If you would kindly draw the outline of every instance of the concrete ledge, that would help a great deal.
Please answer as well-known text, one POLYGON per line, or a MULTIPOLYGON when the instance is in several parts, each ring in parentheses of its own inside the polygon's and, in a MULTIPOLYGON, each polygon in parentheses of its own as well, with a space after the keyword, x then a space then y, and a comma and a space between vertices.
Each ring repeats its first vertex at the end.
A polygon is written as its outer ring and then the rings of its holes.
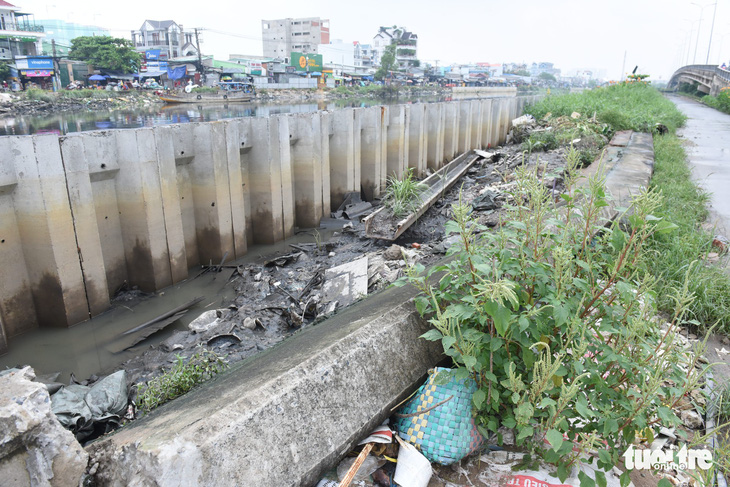
POLYGON ((147 417, 88 447, 100 463, 96 477, 100 485, 156 485, 160 486, 233 485, 310 486, 361 438, 390 413, 390 408, 399 402, 407 391, 420 383, 428 370, 443 356, 440 342, 428 342, 418 337, 429 328, 418 316, 410 300, 415 291, 407 287, 386 291, 354 305, 334 317, 291 338, 274 348, 240 364, 204 386, 173 402, 161 407, 147 417))
POLYGON ((654 160, 653 139, 652 134, 627 131, 622 131, 616 133, 606 148, 600 165, 597 161, 581 171, 581 175, 586 179, 582 184, 587 184, 587 178, 594 176, 600 171, 605 178, 605 186, 607 192, 612 198, 608 206, 601 211, 607 218, 612 220, 618 216, 617 207, 629 208, 633 197, 649 186, 653 172, 654 160))

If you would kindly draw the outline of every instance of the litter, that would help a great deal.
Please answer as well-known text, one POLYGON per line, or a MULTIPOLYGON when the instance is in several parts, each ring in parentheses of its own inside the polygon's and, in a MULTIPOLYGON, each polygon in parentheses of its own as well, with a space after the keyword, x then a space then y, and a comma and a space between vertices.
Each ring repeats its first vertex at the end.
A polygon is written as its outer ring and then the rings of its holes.
POLYGON ((431 478, 433 473, 431 465, 427 458, 423 455, 412 445, 404 441, 397 438, 400 445, 400 449, 398 455, 398 460, 394 480, 400 487, 427 487, 431 478))
POLYGON ((399 436, 408 442, 415 445, 430 461, 444 465, 449 465, 458 461, 479 449, 486 440, 477 429, 472 416, 472 398, 477 389, 476 383, 471 379, 454 380, 450 369, 439 367, 430 371, 426 383, 422 385, 412 399, 407 402, 399 411, 394 414, 397 418, 394 425, 399 436), (444 377, 437 379, 440 374, 449 374, 447 383, 442 384, 444 377))
POLYGON ((128 397, 126 373, 123 369, 99 381, 91 387, 74 384, 64 387, 51 397, 52 410, 62 425, 73 432, 79 441, 89 438, 94 434, 97 425, 106 427, 113 426, 118 426, 127 409, 128 397))

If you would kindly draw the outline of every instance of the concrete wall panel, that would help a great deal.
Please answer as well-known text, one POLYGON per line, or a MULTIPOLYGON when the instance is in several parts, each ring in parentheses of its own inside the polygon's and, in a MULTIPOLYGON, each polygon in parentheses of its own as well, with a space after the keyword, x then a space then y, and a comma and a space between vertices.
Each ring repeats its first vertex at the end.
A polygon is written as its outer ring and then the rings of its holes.
POLYGON ((387 158, 386 177, 390 177, 395 176, 397 179, 401 179, 408 167, 409 150, 408 137, 409 131, 410 109, 410 105, 394 105, 389 107, 389 124, 387 130, 387 158))
POLYGON ((117 199, 130 284, 139 286, 141 290, 151 292, 171 284, 170 260, 167 245, 155 139, 152 129, 137 129, 115 131, 120 170, 116 180, 117 199))
POLYGON ((420 178, 425 176, 426 168, 426 161, 428 138, 426 108, 427 104, 413 104, 410 108, 409 112, 410 118, 408 130, 408 167, 413 169, 416 176, 420 178))
POLYGON ((387 131, 388 115, 388 107, 382 106, 376 106, 363 109, 362 114, 361 149, 361 177, 362 195, 365 200, 370 201, 379 196, 384 187, 387 172, 386 161, 386 137, 383 133, 387 131))
POLYGON ((444 159, 444 103, 435 103, 426 105, 428 138, 427 143, 427 167, 434 171, 440 168, 444 159))
MULTIPOLYGON (((110 302, 101 240, 90 173, 94 169, 97 175, 107 169, 107 160, 98 159, 96 153, 86 154, 86 138, 79 134, 74 134, 60 139, 60 143, 70 204, 86 294, 90 313, 93 317, 108 309, 110 302)), ((93 149, 95 145, 91 144, 88 149, 93 149)))
POLYGON ((462 115, 459 102, 449 102, 443 104, 444 110, 444 160, 449 161, 453 159, 459 150, 460 127, 462 115))

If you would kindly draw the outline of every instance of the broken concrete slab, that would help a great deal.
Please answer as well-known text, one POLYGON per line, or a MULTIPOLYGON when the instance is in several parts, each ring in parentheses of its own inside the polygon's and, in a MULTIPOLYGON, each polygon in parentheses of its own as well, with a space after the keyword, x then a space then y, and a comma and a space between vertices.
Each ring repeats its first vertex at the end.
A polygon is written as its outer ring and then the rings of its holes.
POLYGON ((323 293, 323 302, 326 303, 337 300, 342 307, 348 306, 362 297, 367 295, 368 283, 368 258, 366 256, 351 262, 325 270, 325 282, 322 289, 323 293))
POLYGON ((201 387, 89 446, 99 464, 94 480, 100 485, 118 486, 135 485, 181 486, 204 485, 246 485, 311 486, 363 437, 390 415, 390 410, 421 383, 426 373, 443 356, 440 342, 429 342, 418 337, 430 328, 416 313, 411 300, 416 291, 405 286, 380 293, 347 309, 314 327, 307 328, 275 347, 233 367, 201 387))
POLYGON ((88 455, 70 432, 63 427, 52 412, 50 397, 44 385, 38 382, 33 382, 35 375, 32 368, 26 367, 20 370, 11 372, 0 377, 0 440, 0 482, 4 485, 24 486, 39 485, 61 486, 79 485, 88 463, 88 455))

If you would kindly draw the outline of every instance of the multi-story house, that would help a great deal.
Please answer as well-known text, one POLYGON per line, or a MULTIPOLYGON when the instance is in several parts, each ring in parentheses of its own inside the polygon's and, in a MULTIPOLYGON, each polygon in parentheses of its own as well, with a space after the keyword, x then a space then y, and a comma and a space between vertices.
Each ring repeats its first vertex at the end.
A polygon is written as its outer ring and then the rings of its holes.
POLYGON ((141 53, 145 53, 148 51, 159 51, 159 60, 187 56, 198 55, 193 34, 184 32, 183 26, 171 20, 158 21, 150 20, 146 20, 139 30, 131 31, 132 42, 136 50, 141 53))
POLYGON ((313 17, 311 18, 290 18, 275 20, 262 20, 263 53, 265 57, 284 59, 285 63, 289 62, 291 52, 300 52, 304 54, 317 53, 319 44, 330 44, 330 33, 329 20, 313 17))
POLYGON ((386 48, 391 44, 396 44, 396 60, 400 68, 415 66, 421 65, 417 58, 417 50, 418 36, 403 27, 394 26, 392 27, 381 27, 373 39, 373 60, 374 64, 379 65, 386 48))
POLYGON ((530 70, 531 77, 537 77, 543 73, 548 73, 555 76, 558 79, 561 75, 561 70, 554 67, 553 63, 545 62, 539 63, 532 63, 530 70))
POLYGON ((374 66, 373 58, 374 54, 372 45, 368 44, 362 44, 357 41, 354 41, 354 63, 356 67, 361 67, 368 68, 374 66))
POLYGON ((32 14, 21 12, 19 7, 13 5, 4 0, 0 0, 0 59, 7 60, 13 60, 18 56, 35 56, 41 52, 41 41, 45 36, 43 26, 36 24, 32 19, 32 14))

